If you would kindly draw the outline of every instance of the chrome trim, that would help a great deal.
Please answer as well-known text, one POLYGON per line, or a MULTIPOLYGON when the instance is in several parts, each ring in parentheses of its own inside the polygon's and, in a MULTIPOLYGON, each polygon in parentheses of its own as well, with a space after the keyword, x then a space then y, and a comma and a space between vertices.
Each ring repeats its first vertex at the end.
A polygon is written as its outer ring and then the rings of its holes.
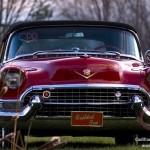
MULTIPOLYGON (((105 88, 123 88, 138 90, 140 90, 142 91, 149 96, 148 92, 144 90, 144 89, 137 85, 121 84, 64 84, 60 85, 38 85, 31 87, 28 88, 21 96, 19 100, 16 99, 10 100, 7 100, 7 102, 15 102, 15 101, 16 100, 16 102, 22 102, 24 101, 24 97, 30 92, 33 90, 41 90, 45 88, 46 89, 69 88, 71 87, 76 88, 84 88, 89 87, 102 88, 106 89, 105 88)), ((80 103, 82 105, 110 105, 115 104, 115 105, 126 104, 132 104, 129 102, 115 102, 111 103, 111 101, 109 104, 107 103, 80 103)), ((26 115, 29 111, 33 110, 32 113, 37 111, 37 108, 35 111, 33 106, 33 109, 30 104, 29 105, 23 108, 24 109, 19 111, 19 115, 22 117, 26 115)), ((4 113, 6 112, 0 112, 0 118, 6 115, 7 116, 12 116, 16 114, 16 112, 10 112, 4 113)), ((34 98, 32 98, 32 102, 31 103, 35 104, 33 105, 39 104, 40 104, 40 97, 37 95, 38 98, 39 99, 34 102, 34 98)), ((61 103, 49 102, 42 102, 43 104, 58 105, 60 104, 61 106, 61 103)), ((66 103, 66 105, 79 105, 79 103, 70 103, 66 103)), ((6 100, 2 100, 2 98, 0 101, 2 102, 6 102, 6 100)), ((39 109, 39 105, 38 106, 39 109)))
POLYGON ((149 98, 149 102, 150 100, 150 93, 148 93, 145 89, 144 90, 141 86, 139 90, 146 94, 149 98))
POLYGON ((138 90, 142 91, 150 97, 149 93, 138 85, 122 84, 59 84, 61 85, 57 84, 59 85, 38 85, 30 87, 27 89, 26 90, 20 97, 19 99, 20 101, 23 100, 23 99, 27 93, 28 94, 30 91, 35 90, 49 89, 64 88, 69 88, 71 87, 76 88, 80 88, 78 87, 83 88, 87 87, 102 88, 126 88, 131 89, 138 90))
POLYGON ((134 103, 132 107, 133 109, 134 111, 135 109, 136 115, 139 117, 137 119, 142 123, 150 125, 150 109, 145 106, 144 105, 141 99, 136 96, 133 100, 134 103))
POLYGON ((23 101, 24 97, 30 92, 33 90, 32 86, 30 87, 24 91, 22 95, 20 96, 19 101, 23 101))
POLYGON ((0 102, 18 102, 20 100, 16 99, 8 99, 10 100, 6 99, 8 100, 0 99, 0 102))
MULTIPOLYGON (((136 90, 139 90, 145 93, 149 98, 150 101, 150 94, 144 89, 138 85, 122 84, 98 84, 94 83, 92 84, 66 84, 50 85, 40 85, 32 86, 25 90, 22 95, 21 95, 19 99, 12 99, 12 100, 10 99, 9 101, 23 101, 25 96, 30 92, 34 90, 39 90, 48 89, 52 90, 50 89, 63 88, 72 88, 70 87, 77 88, 89 88, 87 87, 93 88, 91 87, 98 88, 105 88, 103 89, 108 88, 124 88, 136 90)), ((7 101, 4 99, 0 99, 0 101, 7 101)))
POLYGON ((39 96, 34 96, 28 105, 23 108, 17 112, 16 110, 14 111, 9 112, 5 111, 0 111, 0 121, 4 120, 6 121, 10 121, 10 119, 14 116, 18 115, 19 116, 19 120, 23 121, 27 121, 29 118, 33 117, 37 110, 38 111, 40 109, 41 105, 41 101, 39 96))
POLYGON ((88 87, 101 88, 125 88, 139 90, 140 88, 140 86, 138 85, 122 84, 99 84, 93 83, 91 84, 62 84, 58 85, 60 84, 56 85, 39 85, 33 86, 33 90, 41 90, 45 88, 49 89, 62 88, 71 88, 69 87, 75 88, 79 88, 77 87, 84 88, 88 87))
POLYGON ((144 59, 146 60, 146 64, 150 62, 150 57, 149 59, 150 51, 150 50, 147 50, 144 55, 144 59), (148 55, 148 53, 149 53, 149 54, 148 55))
POLYGON ((7 41, 6 46, 6 48, 4 49, 6 49, 4 53, 4 58, 3 56, 2 64, 5 63, 7 54, 8 52, 8 48, 10 44, 10 41, 14 32, 12 33, 10 33, 10 34, 7 41))
POLYGON ((73 103, 75 102, 71 103, 61 103, 47 102, 43 102, 43 104, 56 105, 65 105, 63 104, 68 105, 120 105, 133 104, 130 102, 121 102, 107 103, 73 103))
POLYGON ((91 87, 98 88, 125 88, 137 90, 142 89, 139 85, 122 84, 98 84, 95 83, 91 84, 65 84, 49 85, 40 85, 32 86, 27 89, 26 88, 26 92, 25 90, 21 96, 20 95, 19 101, 23 101, 25 96, 30 92, 34 90, 37 90, 50 89, 50 90, 58 88, 80 88, 78 87, 83 88, 89 88, 87 87, 93 88, 91 87))
MULTIPOLYGON (((64 51, 60 52, 53 52, 53 50, 50 54, 50 52, 43 51, 43 52, 44 53, 38 54, 35 56, 40 55, 60 55, 65 54, 63 55, 67 54, 65 55, 74 54, 76 58, 77 57, 80 57, 75 55, 79 55, 80 54, 81 56, 86 54, 90 56, 91 55, 97 55, 97 56, 100 55, 116 56, 116 53, 110 53, 111 51, 106 52, 108 53, 93 52, 87 51, 83 52, 85 51, 77 52, 76 51, 70 52, 71 51, 65 52, 66 51, 62 52, 64 51)), ((31 56, 31 57, 33 56, 34 58, 34 53, 29 53, 31 54, 27 54, 19 55, 11 59, 7 60, 6 61, 6 57, 4 63, 8 62, 13 61, 21 57, 25 57, 28 56, 26 57, 31 56)), ((144 61, 142 61, 139 59, 138 59, 134 56, 126 54, 119 54, 120 56, 118 57, 126 57, 131 58, 138 61, 142 62, 144 61)), ((94 56, 91 56, 92 57, 94 56)))

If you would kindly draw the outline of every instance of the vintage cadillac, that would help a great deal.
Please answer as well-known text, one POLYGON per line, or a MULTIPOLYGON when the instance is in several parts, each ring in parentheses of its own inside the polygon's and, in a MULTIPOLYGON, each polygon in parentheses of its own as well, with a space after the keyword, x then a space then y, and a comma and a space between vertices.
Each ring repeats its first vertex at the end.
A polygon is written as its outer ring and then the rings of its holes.
POLYGON ((40 22, 24 22, 16 23, 9 28, 2 41, 0 55, 1 59, 0 70, 0 126, 4 131, 13 129, 14 125, 13 118, 16 114, 20 117, 17 121, 17 128, 26 134, 31 123, 31 130, 30 134, 39 136, 44 135, 51 135, 94 136, 108 136, 115 137, 116 143, 120 144, 133 143, 136 135, 145 136, 150 133, 150 113, 149 109, 150 103, 150 70, 149 66, 150 58, 150 50, 145 53, 145 63, 136 30, 132 27, 126 24, 110 22, 86 21, 42 21, 40 22))

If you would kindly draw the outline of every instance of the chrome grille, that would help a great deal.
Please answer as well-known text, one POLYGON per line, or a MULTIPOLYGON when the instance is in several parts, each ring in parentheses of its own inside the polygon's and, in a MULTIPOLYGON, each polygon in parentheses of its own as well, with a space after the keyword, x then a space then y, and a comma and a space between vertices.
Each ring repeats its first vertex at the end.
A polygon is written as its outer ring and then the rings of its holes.
POLYGON ((134 117, 135 115, 133 111, 132 111, 130 106, 128 105, 64 105, 48 105, 44 104, 42 109, 37 112, 37 116, 49 116, 47 117, 54 116, 71 116, 71 111, 83 111, 88 112, 86 111, 95 112, 103 112, 104 116, 108 116, 121 117, 134 117))
MULTIPOLYGON (((49 116, 47 117, 54 116, 69 116, 71 115, 71 111, 102 111, 104 114, 104 116, 125 117, 131 117, 135 116, 134 112, 131 108, 132 103, 131 101, 131 97, 132 99, 133 95, 138 95, 142 97, 144 101, 145 105, 147 105, 147 95, 141 91, 137 90, 134 90, 126 88, 63 88, 57 88, 59 89, 54 89, 50 90, 51 94, 51 97, 47 99, 43 98, 44 104, 43 102, 43 107, 37 113, 38 116, 49 116), (118 91, 122 93, 120 100, 115 97, 115 93, 118 91)), ((27 94, 24 100, 24 105, 26 105, 31 97, 34 95, 38 95, 42 96, 44 89, 43 90, 34 90, 27 94)))

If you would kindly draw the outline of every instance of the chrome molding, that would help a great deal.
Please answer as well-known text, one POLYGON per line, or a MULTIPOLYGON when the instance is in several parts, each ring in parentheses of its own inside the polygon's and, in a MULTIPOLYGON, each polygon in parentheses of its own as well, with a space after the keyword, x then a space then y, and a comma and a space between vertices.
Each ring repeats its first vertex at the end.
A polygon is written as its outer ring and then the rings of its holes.
POLYGON ((7 103, 11 102, 15 102, 15 103, 19 101, 18 99, 10 99, 8 100, 0 99, 0 102, 7 102, 5 103, 9 102, 7 103))
MULTIPOLYGON (((44 53, 44 50, 42 54, 36 54, 39 55, 59 55, 56 57, 58 57, 62 55, 67 55, 65 56, 70 57, 70 55, 74 55, 74 57, 78 57, 82 56, 86 54, 90 56, 90 54, 92 58, 94 54, 96 56, 98 57, 99 56, 116 56, 116 54, 114 53, 110 53, 108 50, 108 53, 92 52, 88 51, 90 52, 87 51, 83 52, 69 52, 71 51, 65 52, 58 52, 60 53, 56 52, 53 52, 49 53, 45 51, 44 53)), ((5 61, 4 59, 3 63, 7 63, 8 62, 13 61, 21 57, 22 57, 22 58, 27 56, 31 57, 33 56, 34 58, 34 53, 30 53, 32 54, 27 54, 19 55, 11 59, 7 60, 6 59, 5 57, 5 61)), ((142 61, 139 59, 138 59, 134 56, 126 54, 120 54, 120 58, 123 57, 127 57, 127 59, 131 58, 138 61, 142 62, 144 61, 142 61)))
MULTIPOLYGON (((138 85, 122 84, 98 84, 94 83, 92 84, 66 84, 50 85, 40 85, 32 86, 25 90, 22 95, 21 95, 19 99, 10 99, 6 101, 23 101, 24 97, 30 92, 36 90, 51 89, 49 90, 56 89, 72 88, 105 88, 103 89, 110 88, 116 88, 120 89, 120 88, 124 89, 125 88, 129 89, 142 91, 142 92, 146 94, 150 101, 150 94, 144 89, 138 85)), ((6 100, 4 100, 4 99, 0 99, 1 102, 6 100)))
POLYGON ((48 89, 64 88, 80 88, 78 87, 83 88, 89 88, 87 87, 92 88, 124 88, 138 90, 140 89, 140 86, 136 85, 124 84, 97 84, 91 83, 93 84, 68 84, 52 85, 39 85, 31 87, 34 89, 32 90, 41 90, 45 88, 48 89))
POLYGON ((144 89, 140 87, 139 91, 141 91, 146 94, 150 101, 150 94, 144 89))
POLYGON ((60 84, 56 85, 39 85, 33 86, 29 88, 20 96, 19 101, 23 101, 25 96, 30 92, 36 90, 51 89, 49 90, 56 89, 72 88, 105 88, 103 89, 110 88, 117 88, 121 89, 120 88, 124 89, 125 88, 134 90, 138 90, 143 92, 149 97, 150 97, 149 93, 142 88, 138 85, 122 84, 98 84, 94 83, 96 84, 92 83, 94 84, 62 84, 58 85, 60 84))
POLYGON ((150 109, 146 106, 145 106, 140 98, 141 97, 136 96, 138 97, 134 97, 133 99, 134 103, 132 107, 133 110, 135 110, 137 117, 138 121, 142 122, 140 123, 142 124, 146 124, 143 126, 147 125, 148 129, 150 129, 150 109))
MULTIPOLYGON (((125 104, 123 105, 130 104, 132 103, 130 102, 115 102, 111 103, 65 103, 65 105, 80 105, 78 104, 83 105, 121 105, 125 104)), ((53 102, 44 102, 44 104, 55 105, 64 105, 64 103, 61 103, 57 102, 59 103, 53 102)))
POLYGON ((25 107, 24 106, 21 110, 15 111, 17 110, 13 111, 0 111, 0 118, 1 122, 3 120, 11 120, 12 117, 17 115, 19 116, 19 120, 25 121, 34 116, 35 113, 40 109, 41 105, 41 100, 39 96, 34 96, 31 100, 29 104, 25 107))

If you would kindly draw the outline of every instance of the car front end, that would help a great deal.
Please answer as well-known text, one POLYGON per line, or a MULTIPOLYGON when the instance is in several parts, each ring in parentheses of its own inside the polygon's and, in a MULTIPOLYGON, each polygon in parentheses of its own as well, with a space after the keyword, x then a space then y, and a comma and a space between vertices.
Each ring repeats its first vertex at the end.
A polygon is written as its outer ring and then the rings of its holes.
POLYGON ((18 129, 27 130, 32 122, 31 130, 31 134, 42 135, 52 134, 63 135, 84 135, 117 136, 126 133, 129 135, 140 133, 145 133, 149 130, 150 116, 149 106, 150 102, 149 73, 149 67, 144 64, 140 50, 140 46, 136 32, 130 26, 112 23, 97 24, 91 23, 90 26, 87 22, 73 23, 59 22, 51 23, 46 22, 39 24, 25 23, 14 27, 12 34, 9 33, 4 39, 6 46, 2 57, 1 70, 1 78, 0 85, 1 89, 0 96, 0 127, 13 129, 13 122, 9 121, 18 114, 18 129))

